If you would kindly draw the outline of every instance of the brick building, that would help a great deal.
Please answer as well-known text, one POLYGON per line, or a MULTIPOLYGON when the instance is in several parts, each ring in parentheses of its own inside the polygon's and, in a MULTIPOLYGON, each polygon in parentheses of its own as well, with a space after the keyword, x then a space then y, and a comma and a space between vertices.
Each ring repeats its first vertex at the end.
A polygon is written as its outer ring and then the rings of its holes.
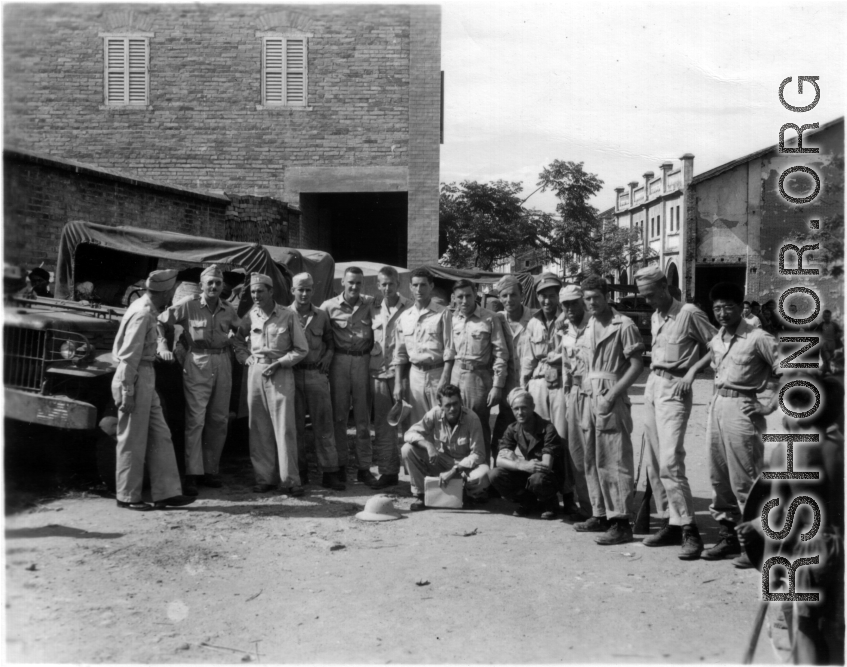
POLYGON ((238 197, 243 213, 257 208, 243 197, 271 198, 280 204, 264 203, 265 213, 284 202, 300 211, 287 230, 289 245, 328 251, 339 261, 358 259, 408 266, 437 260, 441 105, 440 70, 440 8, 428 5, 171 5, 17 4, 4 6, 5 140, 9 146, 177 187, 238 197))

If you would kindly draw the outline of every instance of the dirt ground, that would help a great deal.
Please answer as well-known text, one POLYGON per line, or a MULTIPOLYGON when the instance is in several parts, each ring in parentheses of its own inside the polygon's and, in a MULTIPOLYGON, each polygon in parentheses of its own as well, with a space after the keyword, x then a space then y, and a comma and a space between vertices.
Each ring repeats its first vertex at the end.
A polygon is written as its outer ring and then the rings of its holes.
MULTIPOLYGON (((57 471, 42 487, 7 454, 6 577, 6 659, 13 662, 320 663, 740 662, 760 598, 758 570, 736 570, 729 562, 679 561, 676 547, 649 549, 638 542, 610 547, 595 545, 591 534, 578 534, 567 522, 511 517, 512 505, 500 499, 474 510, 410 512, 409 479, 403 476, 394 498, 404 518, 389 523, 364 523, 354 517, 373 492, 361 484, 349 483, 346 492, 329 492, 313 484, 303 498, 256 495, 245 446, 224 453, 224 490, 203 489, 199 501, 186 509, 144 513, 120 510, 92 484, 57 471)), ((687 436, 688 468, 705 543, 714 543, 718 528, 708 515, 710 492, 705 442, 706 408, 712 381, 700 378, 695 385, 695 405, 687 436)), ((640 452, 644 374, 633 390, 635 461, 640 452)), ((778 662, 766 627, 759 640, 755 662, 778 662)))

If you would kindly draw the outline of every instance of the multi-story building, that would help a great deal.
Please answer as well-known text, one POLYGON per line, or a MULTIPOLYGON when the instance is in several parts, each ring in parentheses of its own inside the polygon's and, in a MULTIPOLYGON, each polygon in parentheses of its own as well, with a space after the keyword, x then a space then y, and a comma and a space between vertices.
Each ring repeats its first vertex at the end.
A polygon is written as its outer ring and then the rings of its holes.
POLYGON ((300 224, 290 226, 289 245, 328 251, 338 260, 369 260, 411 267, 438 258, 439 153, 441 126, 440 8, 432 5, 47 4, 19 4, 4 6, 5 136, 6 146, 194 191, 271 198, 299 210, 300 224))

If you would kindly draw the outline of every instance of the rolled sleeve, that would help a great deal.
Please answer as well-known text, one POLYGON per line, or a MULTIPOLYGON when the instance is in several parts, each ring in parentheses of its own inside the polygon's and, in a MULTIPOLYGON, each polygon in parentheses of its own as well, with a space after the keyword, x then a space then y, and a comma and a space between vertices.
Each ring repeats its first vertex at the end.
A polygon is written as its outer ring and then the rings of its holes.
POLYGON ((403 325, 402 321, 398 321, 398 322, 394 329, 395 344, 393 361, 394 365, 402 365, 410 363, 408 352, 405 343, 405 336, 402 329, 403 325))
POLYGON ((453 321, 452 312, 447 309, 444 312, 444 327, 445 343, 443 357, 444 362, 451 362, 455 361, 457 355, 453 333, 453 321))
POLYGON ((780 361, 777 346, 776 337, 761 330, 755 330, 761 332, 756 341, 756 348, 763 359, 770 367, 774 375, 782 375, 783 371, 779 365, 780 361))
POLYGON ((705 313, 698 308, 697 311, 690 314, 690 329, 692 337, 701 345, 707 346, 718 331, 709 321, 705 313))
POLYGON ((622 327, 621 334, 621 340, 623 355, 626 357, 633 357, 642 353, 645 349, 645 345, 642 337, 635 324, 631 320, 622 327))
POLYGON ((481 422, 474 412, 469 412, 465 418, 469 420, 468 428, 471 453, 459 462, 460 467, 472 469, 485 460, 485 451, 484 440, 481 422))
POLYGON ((548 423, 544 432, 544 442, 542 450, 542 455, 550 455, 555 457, 562 451, 563 447, 562 440, 551 423, 548 423))
POLYGON ((494 387, 501 389, 505 387, 508 373, 509 349, 503 329, 504 323, 500 318, 494 315, 491 320, 491 325, 492 331, 491 342, 493 349, 494 363, 493 361, 494 387))
POLYGON ((508 426, 501 439, 499 445, 499 451, 502 452, 509 451, 514 452, 517 447, 517 442, 515 430, 515 423, 513 423, 508 426))
POLYGON ((427 440, 431 441, 435 418, 433 409, 425 414, 423 418, 418 422, 412 425, 406 432, 404 436, 404 441, 409 444, 415 445, 427 440))

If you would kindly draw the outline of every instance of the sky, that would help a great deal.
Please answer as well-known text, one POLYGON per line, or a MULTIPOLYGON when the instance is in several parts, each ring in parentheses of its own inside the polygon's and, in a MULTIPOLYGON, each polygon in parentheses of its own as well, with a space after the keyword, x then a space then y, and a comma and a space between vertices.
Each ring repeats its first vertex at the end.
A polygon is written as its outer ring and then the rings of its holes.
MULTIPOLYGON (((441 182, 503 180, 523 182, 525 196, 535 190, 541 169, 555 159, 580 162, 606 184, 592 203, 602 211, 614 205, 614 188, 642 178, 646 170, 660 174, 659 164, 693 152, 695 175, 736 158, 777 143, 779 129, 783 123, 823 123, 844 115, 847 80, 847 2, 768 3, 726 2, 623 3, 581 2, 477 2, 450 0, 442 3, 442 65, 445 75, 444 143, 441 147, 441 182), (804 113, 790 112, 779 103, 778 89, 783 78, 795 77, 784 93, 788 102, 800 106, 813 100, 814 94, 797 95, 798 75, 820 77, 821 98, 816 108, 804 113)), ((553 213, 556 199, 549 193, 536 193, 526 204, 553 213)))

